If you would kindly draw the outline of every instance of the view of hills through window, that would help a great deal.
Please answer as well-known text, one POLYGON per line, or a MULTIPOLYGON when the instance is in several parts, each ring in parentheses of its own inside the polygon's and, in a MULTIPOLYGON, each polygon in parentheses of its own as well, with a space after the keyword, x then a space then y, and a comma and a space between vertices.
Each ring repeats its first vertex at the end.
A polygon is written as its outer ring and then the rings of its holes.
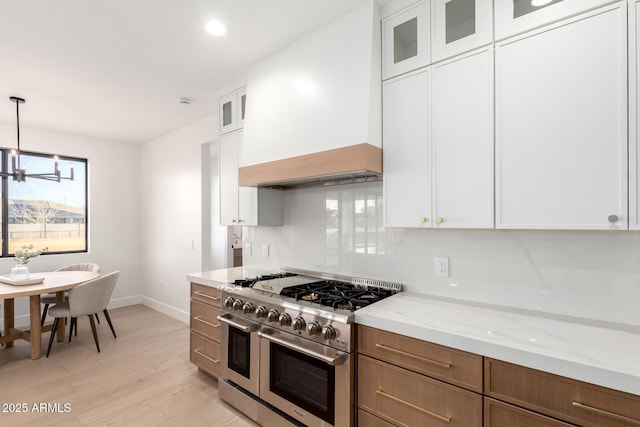
MULTIPOLYGON (((73 163, 74 180, 51 181, 28 177, 23 183, 8 178, 8 194, 1 199, 6 205, 6 222, 2 228, 4 237, 8 243, 6 255, 11 255, 22 246, 32 244, 36 250, 46 248, 48 252, 78 252, 87 250, 87 163, 85 159, 77 159, 61 158, 58 162, 62 176, 68 177, 73 163)), ((21 157, 21 166, 25 167, 28 173, 48 173, 54 171, 54 160, 49 156, 23 153, 21 157)), ((11 161, 7 161, 8 170, 11 171, 11 161)))

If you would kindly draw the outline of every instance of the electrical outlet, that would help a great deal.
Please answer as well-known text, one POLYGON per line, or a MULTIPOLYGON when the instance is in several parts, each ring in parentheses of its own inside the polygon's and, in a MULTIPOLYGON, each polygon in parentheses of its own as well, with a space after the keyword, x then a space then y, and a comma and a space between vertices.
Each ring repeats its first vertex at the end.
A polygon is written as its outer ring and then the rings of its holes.
POLYGON ((252 244, 250 243, 245 243, 244 252, 243 251, 243 256, 251 256, 252 254, 252 244))
POLYGON ((434 268, 436 277, 449 277, 449 258, 447 257, 436 257, 435 259, 435 263, 434 268))
POLYGON ((269 257, 269 244, 263 244, 262 247, 262 255, 265 257, 269 257))

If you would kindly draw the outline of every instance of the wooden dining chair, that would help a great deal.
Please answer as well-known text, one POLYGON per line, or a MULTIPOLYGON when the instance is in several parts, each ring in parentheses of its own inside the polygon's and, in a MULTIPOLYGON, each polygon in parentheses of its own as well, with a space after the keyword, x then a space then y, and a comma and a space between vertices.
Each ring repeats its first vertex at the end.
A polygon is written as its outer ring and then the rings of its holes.
POLYGON ((117 338, 107 308, 109 302, 120 273, 121 272, 117 271, 99 277, 81 284, 70 290, 68 296, 68 301, 56 304, 49 309, 49 314, 55 318, 48 346, 46 357, 48 357, 50 353, 57 329, 59 321, 67 317, 71 318, 70 326, 69 341, 71 340, 73 325, 77 328, 77 318, 85 315, 89 317, 95 343, 98 352, 100 352, 99 343, 94 318, 95 313, 102 311, 109 324, 114 338, 117 338))
MULTIPOLYGON (((93 263, 79 263, 75 264, 67 265, 54 271, 87 271, 100 273, 100 265, 93 263)), ((41 304, 44 304, 44 307, 41 319, 41 326, 43 326, 47 316, 49 306, 56 303, 56 293, 51 293, 41 296, 41 304)), ((68 292, 65 292, 64 301, 68 300, 67 299, 68 292)), ((98 323, 100 323, 99 319, 96 312, 95 316, 98 323)))

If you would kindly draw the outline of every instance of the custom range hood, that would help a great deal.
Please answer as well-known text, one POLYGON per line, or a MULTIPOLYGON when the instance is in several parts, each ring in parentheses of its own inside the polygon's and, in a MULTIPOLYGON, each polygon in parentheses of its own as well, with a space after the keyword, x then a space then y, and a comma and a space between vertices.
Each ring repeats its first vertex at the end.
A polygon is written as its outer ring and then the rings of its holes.
POLYGON ((268 186, 282 188, 338 184, 382 179, 380 41, 379 6, 372 0, 357 9, 256 64, 249 69, 247 83, 246 113, 243 140, 240 146, 239 186, 268 186))

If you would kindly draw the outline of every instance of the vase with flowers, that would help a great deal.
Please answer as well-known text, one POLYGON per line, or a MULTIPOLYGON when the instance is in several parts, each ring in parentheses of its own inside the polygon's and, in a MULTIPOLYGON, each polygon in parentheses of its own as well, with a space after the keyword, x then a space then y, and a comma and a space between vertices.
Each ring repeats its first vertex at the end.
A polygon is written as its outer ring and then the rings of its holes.
POLYGON ((30 277, 29 271, 26 265, 31 259, 35 258, 47 250, 48 248, 46 247, 40 250, 34 250, 34 244, 30 244, 28 245, 24 245, 13 254, 17 263, 11 270, 11 280, 28 280, 30 277))

